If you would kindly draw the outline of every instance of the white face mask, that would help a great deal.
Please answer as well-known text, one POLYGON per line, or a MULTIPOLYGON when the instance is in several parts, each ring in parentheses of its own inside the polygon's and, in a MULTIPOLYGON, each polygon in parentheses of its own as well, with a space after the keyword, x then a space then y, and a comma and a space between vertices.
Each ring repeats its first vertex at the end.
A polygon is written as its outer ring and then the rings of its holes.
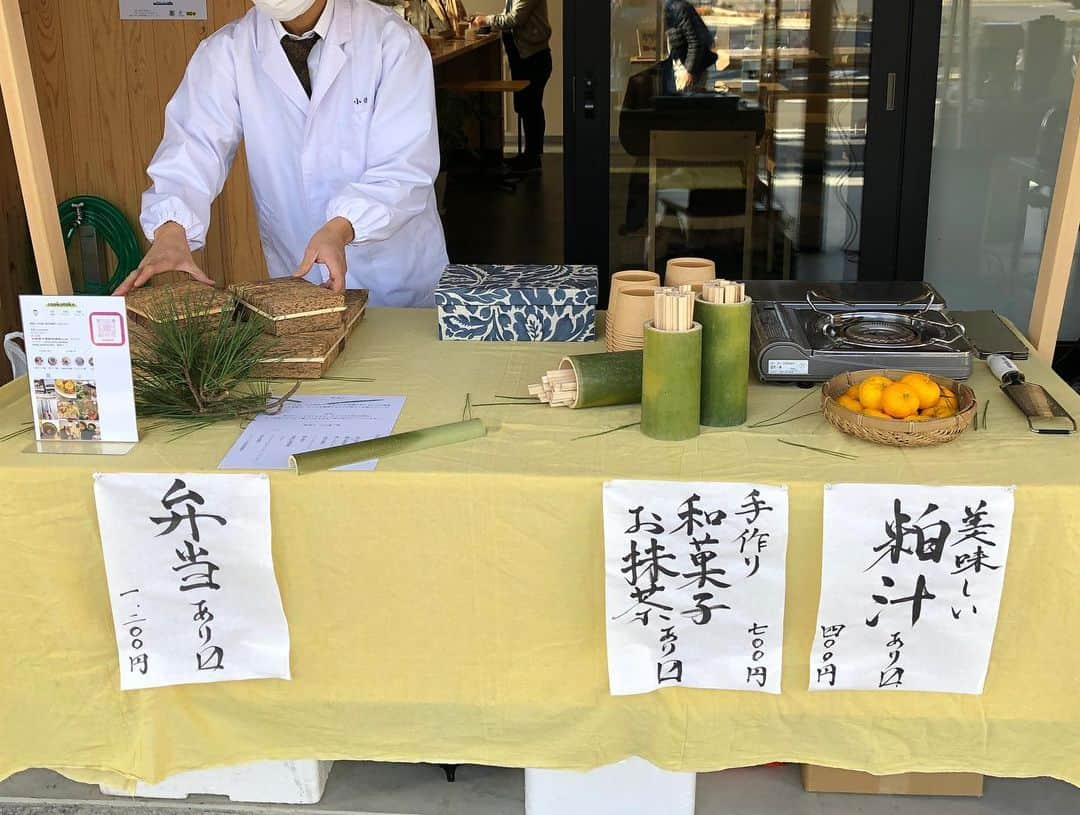
POLYGON ((252 0, 253 4, 259 11, 276 20, 283 22, 287 22, 295 19, 309 10, 314 6, 317 0, 252 0))

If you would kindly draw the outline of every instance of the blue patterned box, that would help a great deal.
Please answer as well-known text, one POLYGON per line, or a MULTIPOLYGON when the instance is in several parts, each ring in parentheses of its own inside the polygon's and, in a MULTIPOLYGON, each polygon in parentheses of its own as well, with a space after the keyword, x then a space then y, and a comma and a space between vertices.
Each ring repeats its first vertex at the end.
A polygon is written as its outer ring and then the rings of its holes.
POLYGON ((450 265, 446 269, 435 292, 440 340, 516 341, 590 341, 595 339, 595 313, 598 296, 598 271, 596 266, 520 265, 450 265))

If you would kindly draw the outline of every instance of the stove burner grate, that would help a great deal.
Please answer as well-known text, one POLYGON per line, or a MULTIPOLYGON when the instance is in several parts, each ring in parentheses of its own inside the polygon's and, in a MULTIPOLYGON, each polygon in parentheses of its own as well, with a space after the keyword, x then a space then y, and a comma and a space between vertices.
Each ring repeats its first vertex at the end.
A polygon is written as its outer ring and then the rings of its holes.
POLYGON ((887 312, 858 312, 846 314, 828 314, 819 319, 817 324, 818 330, 834 342, 855 347, 869 349, 917 349, 940 343, 941 328, 921 317, 887 312))
POLYGON ((906 325, 878 320, 855 320, 839 328, 838 334, 847 342, 870 347, 921 344, 922 340, 919 333, 913 328, 906 325))

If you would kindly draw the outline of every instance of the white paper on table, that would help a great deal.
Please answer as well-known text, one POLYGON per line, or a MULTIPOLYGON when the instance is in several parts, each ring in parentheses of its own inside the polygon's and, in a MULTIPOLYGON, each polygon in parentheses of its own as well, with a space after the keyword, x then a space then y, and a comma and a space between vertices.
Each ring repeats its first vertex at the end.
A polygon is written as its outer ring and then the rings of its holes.
MULTIPOLYGON (((391 434, 404 404, 405 396, 332 395, 328 396, 293 396, 281 412, 273 415, 260 414, 248 425, 220 463, 218 469, 245 469, 258 470, 289 469, 289 457, 295 454, 384 437, 391 434)), ((377 459, 339 467, 335 470, 375 470, 377 459)))
POLYGON ((788 520, 787 486, 643 481, 605 482, 603 496, 606 576, 606 619, 609 683, 611 695, 637 694, 673 686, 780 693, 788 520))
POLYGON ((138 442, 127 318, 124 300, 120 297, 23 295, 19 298, 27 355, 28 377, 36 440, 42 442, 138 442))
POLYGON ((288 629, 272 561, 269 480, 264 474, 98 474, 94 475, 95 500, 118 647, 122 690, 257 678, 290 678, 288 629))
POLYGON ((981 694, 989 663, 1009 549, 1014 505, 1014 488, 998 486, 936 486, 846 484, 825 486, 821 591, 810 669, 809 690, 897 690, 981 694))

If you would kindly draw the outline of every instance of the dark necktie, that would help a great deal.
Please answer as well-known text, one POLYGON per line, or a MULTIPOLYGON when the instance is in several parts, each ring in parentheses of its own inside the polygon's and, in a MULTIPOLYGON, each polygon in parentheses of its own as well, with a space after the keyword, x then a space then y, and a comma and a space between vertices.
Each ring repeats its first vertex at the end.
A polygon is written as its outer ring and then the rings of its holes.
POLYGON ((308 59, 312 50, 320 38, 317 33, 302 39, 286 36, 282 38, 281 45, 290 64, 294 70, 306 94, 310 99, 312 91, 311 80, 308 63, 308 59))

